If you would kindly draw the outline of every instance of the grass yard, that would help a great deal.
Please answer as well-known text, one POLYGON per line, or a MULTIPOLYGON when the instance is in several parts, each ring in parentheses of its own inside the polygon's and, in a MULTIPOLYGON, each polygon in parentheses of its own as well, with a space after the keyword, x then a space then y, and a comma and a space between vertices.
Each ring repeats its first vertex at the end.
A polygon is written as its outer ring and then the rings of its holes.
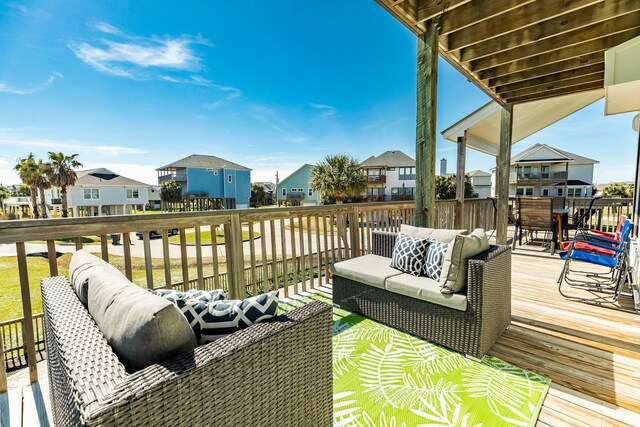
MULTIPOLYGON (((0 257, 0 303, 0 321, 23 317, 21 300, 20 285, 16 257, 0 257)), ((39 284, 41 279, 50 276, 49 271, 48 260, 40 257, 27 257, 28 265, 32 310, 34 314, 42 312, 42 304, 39 284)), ((146 278, 143 258, 132 258, 133 272, 133 282, 142 287, 146 287, 146 278)), ((160 288, 165 285, 163 259, 152 259, 153 268, 154 288, 160 288)), ((181 259, 171 259, 172 282, 182 282, 181 265, 181 259)), ((58 274, 68 276, 68 268, 71 257, 70 253, 58 257, 58 274)), ((110 263, 124 272, 124 257, 110 255, 110 263)), ((196 258, 188 258, 189 274, 190 279, 197 277, 196 258)), ((213 266, 210 259, 203 259, 204 275, 213 275, 213 266)), ((220 272, 226 271, 226 262, 224 257, 220 257, 220 272)))
MULTIPOLYGON (((203 245, 209 245, 212 243, 211 232, 202 230, 200 234, 202 241, 201 239, 203 245)), ((195 232, 186 232, 186 245, 196 245, 196 236, 195 232)), ((224 234, 223 230, 218 230, 216 234, 216 244, 220 245, 225 243, 224 234)), ((176 244, 180 244, 180 235, 176 235, 169 237, 169 243, 176 244)), ((242 233, 242 237, 243 241, 250 241, 249 231, 243 229, 242 233)), ((260 233, 254 230, 254 239, 258 239, 260 237, 260 233)))
MULTIPOLYGON (((318 227, 316 225, 315 218, 311 218, 311 227, 309 228, 306 220, 304 218, 301 225, 298 219, 294 219, 293 224, 295 230, 299 230, 302 226, 303 231, 309 230, 314 232, 318 229, 322 234, 325 229, 323 223, 322 218, 319 218, 318 227)), ((291 225, 287 222, 284 229, 291 230, 291 225)), ((328 232, 330 229, 330 224, 328 219, 326 226, 328 232)), ((336 229, 335 224, 333 229, 336 229)))

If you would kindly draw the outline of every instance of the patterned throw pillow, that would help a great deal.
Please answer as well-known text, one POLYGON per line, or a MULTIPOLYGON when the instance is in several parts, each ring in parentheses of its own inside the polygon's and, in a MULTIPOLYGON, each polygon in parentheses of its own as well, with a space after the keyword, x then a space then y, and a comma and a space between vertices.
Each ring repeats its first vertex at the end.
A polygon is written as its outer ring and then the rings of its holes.
POLYGON ((421 274, 423 270, 423 266, 426 252, 430 242, 429 239, 417 238, 413 238, 403 234, 399 233, 396 239, 392 255, 391 267, 410 274, 417 276, 421 274))
POLYGON ((447 243, 431 240, 426 253, 423 271, 424 275, 433 279, 439 281, 441 274, 444 261, 449 245, 447 243))
POLYGON ((187 300, 181 310, 186 317, 194 332, 200 344, 210 342, 241 329, 276 315, 279 300, 278 291, 273 291, 242 300, 224 300, 205 302, 193 300, 187 300))
POLYGON ((168 300, 182 309, 184 306, 187 300, 193 300, 206 303, 211 301, 226 300, 226 293, 223 289, 218 289, 210 291, 202 291, 198 290, 180 291, 160 289, 151 292, 168 300))

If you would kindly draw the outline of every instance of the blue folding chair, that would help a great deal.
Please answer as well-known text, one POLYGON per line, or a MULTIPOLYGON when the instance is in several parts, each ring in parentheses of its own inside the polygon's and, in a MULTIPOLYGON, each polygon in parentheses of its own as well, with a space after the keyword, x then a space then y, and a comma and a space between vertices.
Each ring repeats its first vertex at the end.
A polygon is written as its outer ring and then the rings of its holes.
POLYGON ((584 302, 598 304, 605 302, 617 302, 624 284, 631 281, 630 267, 628 253, 628 247, 631 231, 633 226, 631 222, 627 220, 622 227, 619 241, 598 236, 590 236, 589 241, 574 240, 566 251, 560 252, 560 257, 566 261, 558 281, 560 294, 567 298, 584 302), (590 292, 592 296, 584 298, 566 294, 562 289, 564 283, 574 288, 579 288, 590 292), (579 270, 571 268, 573 262, 580 262, 583 267, 587 265, 603 267, 608 271, 579 270), (611 294, 603 296, 599 293, 611 294))

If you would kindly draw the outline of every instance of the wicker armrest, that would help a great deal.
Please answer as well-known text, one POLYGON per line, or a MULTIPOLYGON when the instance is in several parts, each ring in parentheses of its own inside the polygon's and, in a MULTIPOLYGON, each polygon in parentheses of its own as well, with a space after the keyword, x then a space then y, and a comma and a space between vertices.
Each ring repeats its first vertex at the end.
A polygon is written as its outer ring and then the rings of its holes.
POLYGON ((248 425, 332 425, 332 365, 331 306, 321 302, 314 302, 270 321, 261 323, 195 349, 193 353, 184 354, 161 364, 151 366, 130 376, 127 381, 117 385, 98 411, 92 416, 96 419, 117 419, 126 425, 139 423, 141 419, 152 425, 208 425, 225 426, 248 425))
POLYGON ((381 231, 372 231, 372 252, 373 254, 390 258, 392 257, 393 250, 397 236, 397 233, 393 232, 381 231))

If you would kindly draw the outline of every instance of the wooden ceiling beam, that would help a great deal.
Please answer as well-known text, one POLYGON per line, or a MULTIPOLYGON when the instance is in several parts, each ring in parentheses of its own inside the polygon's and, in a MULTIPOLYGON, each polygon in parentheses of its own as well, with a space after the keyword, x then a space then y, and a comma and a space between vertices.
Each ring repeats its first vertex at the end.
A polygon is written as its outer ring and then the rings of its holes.
POLYGON ((564 88, 546 91, 524 96, 507 99, 504 101, 511 104, 516 104, 555 97, 598 89, 603 88, 603 82, 594 82, 578 86, 573 86, 568 88, 564 88))
POLYGON ((534 78, 531 78, 513 83, 496 86, 494 90, 500 94, 523 89, 531 87, 535 87, 548 84, 552 84, 556 82, 564 81, 590 75, 597 74, 604 72, 604 63, 600 63, 584 67, 578 68, 534 78))
POLYGON ((424 25, 416 25, 414 12, 407 12, 405 2, 400 2, 389 0, 375 0, 380 6, 388 12, 391 16, 395 17, 398 21, 415 34, 419 35, 424 32, 424 25))
POLYGON ((491 19, 478 22, 461 30, 449 34, 449 50, 457 50, 466 47, 539 23, 581 8, 589 6, 604 1, 602 0, 579 0, 569 1, 547 0, 538 0, 496 16, 491 19))
POLYGON ((501 93, 500 96, 505 99, 512 99, 527 95, 535 94, 552 90, 577 86, 581 86, 586 84, 599 82, 603 86, 604 78, 604 72, 599 73, 593 74, 562 80, 552 82, 540 85, 532 86, 517 90, 513 90, 501 93))
MULTIPOLYGON (((587 41, 576 44, 565 45, 562 40, 567 36, 547 40, 529 46, 521 51, 516 49, 496 55, 479 59, 470 63, 470 70, 475 73, 507 64, 516 64, 517 71, 557 62, 571 58, 606 50, 631 39, 640 34, 640 19, 629 23, 634 26, 618 32, 618 27, 624 27, 630 24, 620 25, 619 22, 629 17, 637 18, 635 12, 620 19, 606 22, 607 26, 614 34, 602 38, 590 39, 598 33, 584 31, 587 41)), ((610 34, 609 30, 598 34, 610 34)))
POLYGON ((477 0, 462 5, 452 10, 444 12, 440 18, 440 35, 443 36, 469 26, 516 8, 521 7, 526 4, 534 2, 539 0, 521 0, 517 1, 509 0, 477 0))
MULTIPOLYGON (((503 35, 491 40, 464 48, 460 52, 461 61, 465 62, 496 54, 516 47, 519 51, 526 45, 540 42, 546 39, 557 38, 566 33, 562 40, 567 40, 573 38, 574 41, 583 41, 587 36, 581 29, 587 32, 592 30, 592 34, 607 28, 605 22, 640 10, 640 0, 607 0, 606 1, 577 10, 525 28, 520 31, 503 35)), ((636 18, 640 19, 637 13, 636 18)))
POLYGON ((471 1, 472 0, 418 0, 416 11, 416 22, 419 23, 424 22, 441 14, 444 12, 451 10, 471 1))
POLYGON ((488 80, 488 86, 494 87, 517 82, 543 76, 597 64, 604 63, 604 51, 593 53, 572 58, 552 64, 544 64, 540 67, 533 66, 520 69, 516 67, 520 64, 509 64, 481 72, 479 77, 483 80, 488 80))

